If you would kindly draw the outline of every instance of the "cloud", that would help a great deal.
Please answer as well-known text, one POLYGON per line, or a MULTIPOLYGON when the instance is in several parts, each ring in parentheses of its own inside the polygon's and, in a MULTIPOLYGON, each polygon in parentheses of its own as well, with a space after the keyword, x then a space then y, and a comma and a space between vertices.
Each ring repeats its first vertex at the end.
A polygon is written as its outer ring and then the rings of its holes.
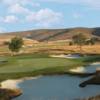
MULTIPOLYGON (((100 0, 37 0, 37 2, 41 1, 42 2, 52 2, 59 3, 62 4, 60 3, 67 4, 71 4, 80 5, 86 7, 97 9, 100 9, 100 0)), ((32 5, 36 7, 37 5, 37 7, 41 5, 40 4, 35 2, 32 0, 1 0, 2 3, 8 5, 13 5, 17 4, 24 5, 32 5)))
POLYGON ((5 5, 7 5, 7 8, 6 6, 8 13, 18 14, 22 14, 23 15, 31 13, 31 9, 27 7, 38 7, 41 5, 38 3, 31 1, 33 0, 28 1, 30 0, 2 0, 2 3, 5 5))
POLYGON ((10 13, 21 14, 26 14, 30 13, 30 10, 25 7, 24 7, 19 4, 14 4, 16 5, 11 5, 8 9, 9 14, 10 13))
POLYGON ((18 21, 18 18, 16 16, 12 15, 8 15, 7 17, 6 15, 4 22, 7 23, 14 23, 18 21))
POLYGON ((0 18, 0 21, 4 23, 14 23, 19 22, 20 19, 20 22, 27 23, 32 23, 36 25, 36 26, 40 26, 47 27, 58 24, 60 22, 61 22, 63 16, 62 13, 51 10, 53 9, 46 8, 42 9, 41 7, 41 9, 37 11, 33 11, 32 7, 34 8, 35 6, 38 7, 41 5, 39 3, 35 3, 31 0, 30 1, 28 0, 2 0, 2 2, 6 7, 7 12, 7 16, 3 17, 0 18))
POLYGON ((7 23, 14 23, 18 22, 18 18, 16 16, 12 15, 7 15, 9 16, 1 17, 0 18, 0 22, 7 23))
POLYGON ((58 12, 54 12, 53 10, 46 8, 44 9, 40 9, 39 11, 31 13, 31 14, 26 17, 26 19, 28 22, 32 22, 36 23, 37 26, 49 27, 49 26, 59 23, 62 19, 63 15, 62 14, 58 12))
POLYGON ((1 0, 1 4, 2 3, 5 5, 11 6, 17 4, 24 5, 22 6, 29 5, 30 5, 34 7, 39 7, 41 5, 39 3, 35 2, 32 1, 34 0, 1 0))
POLYGON ((89 7, 90 6, 92 8, 96 9, 100 9, 100 0, 85 0, 85 1, 89 7))
POLYGON ((12 5, 17 4, 26 5, 30 3, 31 1, 31 0, 30 1, 29 3, 29 0, 2 0, 2 3, 8 5, 12 5))

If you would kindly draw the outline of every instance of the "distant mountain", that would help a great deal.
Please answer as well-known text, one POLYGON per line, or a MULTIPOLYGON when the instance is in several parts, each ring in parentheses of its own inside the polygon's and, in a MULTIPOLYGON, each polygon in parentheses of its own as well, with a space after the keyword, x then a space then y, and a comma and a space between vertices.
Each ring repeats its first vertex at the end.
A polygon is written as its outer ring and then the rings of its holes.
POLYGON ((8 33, 0 34, 0 39, 9 37, 18 36, 19 36, 30 39, 37 41, 41 41, 39 42, 43 41, 41 42, 48 41, 55 41, 62 40, 71 39, 72 36, 78 33, 83 33, 89 36, 90 37, 96 37, 100 38, 100 28, 99 27, 97 28, 76 28, 62 29, 46 29, 34 30, 26 31, 18 32, 14 32, 8 33))

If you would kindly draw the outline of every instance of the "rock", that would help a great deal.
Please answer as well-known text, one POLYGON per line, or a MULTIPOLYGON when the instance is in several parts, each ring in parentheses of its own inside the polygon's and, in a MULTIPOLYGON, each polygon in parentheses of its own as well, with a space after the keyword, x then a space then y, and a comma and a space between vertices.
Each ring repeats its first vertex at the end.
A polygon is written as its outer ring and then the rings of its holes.
POLYGON ((95 75, 90 79, 85 81, 78 85, 81 87, 85 87, 87 85, 100 85, 100 76, 99 75, 95 75))
POLYGON ((12 89, 14 90, 8 89, 0 89, 0 100, 10 100, 16 97, 21 95, 22 93, 23 92, 19 89, 12 89))

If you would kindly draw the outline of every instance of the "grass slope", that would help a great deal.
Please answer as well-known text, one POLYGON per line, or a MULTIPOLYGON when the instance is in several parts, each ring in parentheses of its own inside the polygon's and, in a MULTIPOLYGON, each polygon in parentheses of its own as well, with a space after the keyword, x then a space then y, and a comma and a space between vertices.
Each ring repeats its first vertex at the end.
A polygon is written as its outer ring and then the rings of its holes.
POLYGON ((1 33, 0 37, 3 37, 1 38, 2 40, 4 36, 4 39, 6 37, 7 38, 11 36, 11 37, 14 36, 18 36, 25 37, 35 40, 44 42, 45 41, 53 41, 62 40, 71 39, 72 36, 78 33, 83 33, 89 36, 89 37, 98 36, 96 37, 100 38, 100 28, 84 28, 78 27, 80 28, 70 28, 66 29, 68 28, 64 29, 47 29, 33 30, 27 31, 17 32, 13 32, 2 34, 1 33))
POLYGON ((39 75, 52 74, 56 74, 65 73, 69 71, 69 69, 74 68, 78 66, 80 66, 85 65, 91 62, 99 60, 100 62, 100 56, 90 57, 84 57, 80 59, 72 59, 56 58, 51 58, 47 56, 49 55, 45 54, 32 54, 30 55, 22 55, 16 56, 10 57, 12 56, 1 57, 2 60, 6 60, 8 61, 4 63, 0 63, 0 81, 7 79, 16 78, 24 77, 33 76, 39 75))

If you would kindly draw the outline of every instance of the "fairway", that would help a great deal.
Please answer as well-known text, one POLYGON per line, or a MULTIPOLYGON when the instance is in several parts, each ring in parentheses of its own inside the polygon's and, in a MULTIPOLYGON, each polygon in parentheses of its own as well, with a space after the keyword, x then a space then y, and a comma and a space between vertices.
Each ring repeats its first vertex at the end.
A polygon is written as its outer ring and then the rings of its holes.
POLYGON ((28 57, 27 59, 23 58, 19 59, 20 58, 13 58, 15 59, 9 58, 9 61, 7 63, 3 64, 0 65, 0 73, 7 73, 22 72, 26 72, 30 71, 28 72, 32 71, 39 70, 47 68, 54 68, 56 67, 61 68, 67 71, 69 69, 73 67, 74 64, 74 67, 81 63, 81 62, 74 61, 62 58, 34 58, 30 57, 30 58, 28 57))
POLYGON ((2 81, 8 79, 14 79, 18 78, 29 77, 41 75, 48 75, 61 74, 68 73, 70 69, 75 68, 80 66, 84 66, 91 63, 96 61, 100 61, 100 56, 92 56, 82 57, 79 59, 75 59, 59 58, 53 58, 48 56, 50 55, 46 54, 41 53, 37 54, 31 54, 12 56, 4 56, 0 57, 0 60, 5 62, 1 63, 3 62, 0 62, 0 81, 2 81))

